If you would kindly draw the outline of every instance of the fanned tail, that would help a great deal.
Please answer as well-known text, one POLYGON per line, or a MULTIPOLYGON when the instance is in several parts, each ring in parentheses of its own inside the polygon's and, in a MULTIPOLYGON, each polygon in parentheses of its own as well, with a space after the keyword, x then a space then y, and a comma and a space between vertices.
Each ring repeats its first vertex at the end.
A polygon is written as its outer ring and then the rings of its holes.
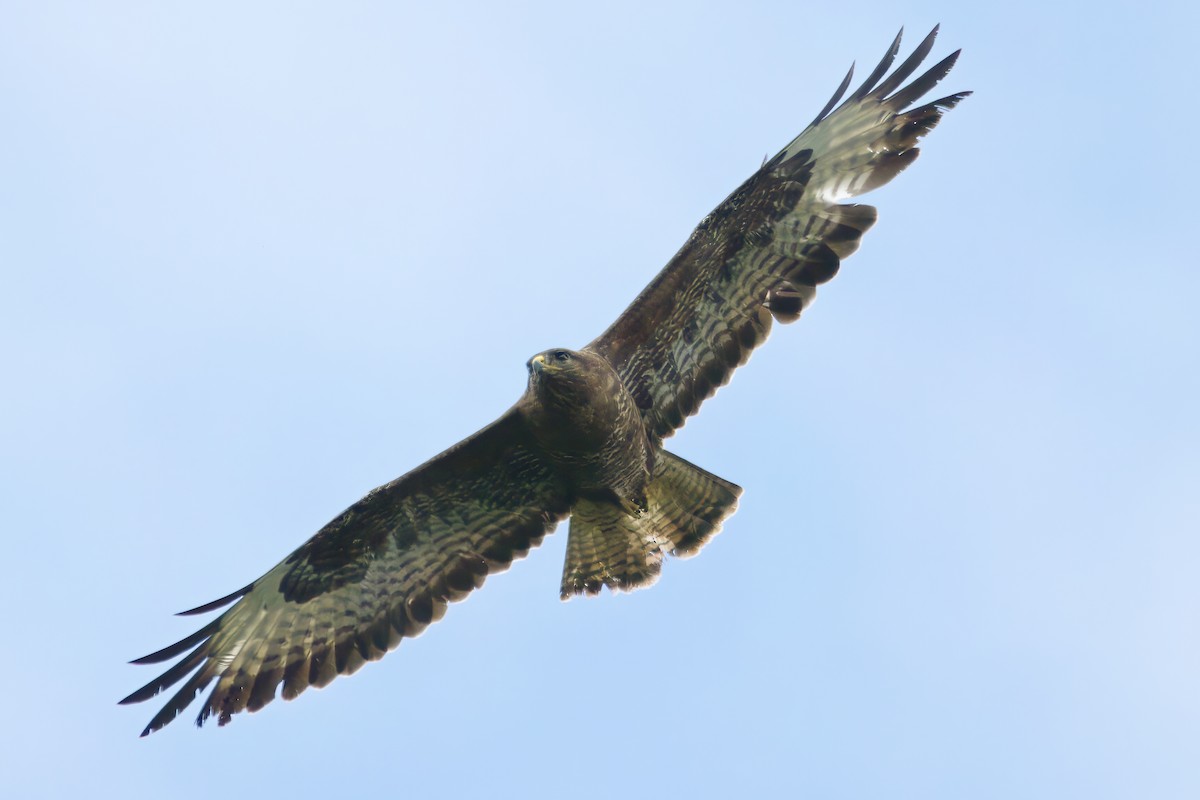
POLYGON ((609 502, 580 499, 573 508, 560 595, 565 600, 574 595, 595 595, 606 585, 613 591, 628 591, 653 584, 657 580, 665 556, 689 557, 698 552, 720 529, 722 522, 735 511, 741 488, 665 451, 657 453, 654 473, 646 491, 646 512, 633 516, 609 502))

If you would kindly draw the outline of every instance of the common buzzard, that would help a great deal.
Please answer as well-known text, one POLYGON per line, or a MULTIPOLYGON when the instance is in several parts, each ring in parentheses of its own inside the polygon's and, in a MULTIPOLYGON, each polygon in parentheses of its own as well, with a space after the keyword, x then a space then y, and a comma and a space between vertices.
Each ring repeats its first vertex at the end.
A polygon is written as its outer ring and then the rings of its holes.
POLYGON ((862 85, 839 106, 853 71, 809 126, 702 220, 682 248, 606 332, 578 351, 558 347, 531 357, 527 388, 516 404, 490 425, 405 475, 366 494, 258 580, 218 600, 182 613, 193 616, 234 604, 191 636, 134 662, 149 665, 182 656, 170 669, 120 702, 140 703, 185 680, 143 731, 144 736, 168 724, 214 680, 196 724, 215 714, 222 725, 237 712, 258 710, 273 699, 280 683, 285 700, 353 672, 441 618, 447 608, 537 545, 561 520, 571 518, 560 596, 635 589, 655 581, 665 555, 694 555, 735 509, 740 488, 663 450, 662 445, 766 338, 773 320, 792 323, 814 298, 816 286, 830 280, 876 218, 875 207, 839 202, 885 184, 918 157, 917 141, 968 93, 955 93, 910 109, 955 65, 957 51, 905 85, 932 48, 936 27, 895 71, 886 76, 899 50, 900 35, 862 85))

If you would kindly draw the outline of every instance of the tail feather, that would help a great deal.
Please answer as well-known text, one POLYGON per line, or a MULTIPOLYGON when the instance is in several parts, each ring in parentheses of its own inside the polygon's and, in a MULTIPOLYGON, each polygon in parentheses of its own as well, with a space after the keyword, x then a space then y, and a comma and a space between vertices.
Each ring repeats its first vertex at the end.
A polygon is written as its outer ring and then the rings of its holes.
POLYGON ((610 502, 582 499, 573 509, 560 594, 564 600, 579 594, 595 595, 606 585, 613 591, 641 588, 657 581, 665 555, 691 557, 719 531, 722 521, 736 510, 740 487, 697 467, 674 455, 661 451, 657 455, 655 470, 646 490, 646 511, 632 516, 610 502))

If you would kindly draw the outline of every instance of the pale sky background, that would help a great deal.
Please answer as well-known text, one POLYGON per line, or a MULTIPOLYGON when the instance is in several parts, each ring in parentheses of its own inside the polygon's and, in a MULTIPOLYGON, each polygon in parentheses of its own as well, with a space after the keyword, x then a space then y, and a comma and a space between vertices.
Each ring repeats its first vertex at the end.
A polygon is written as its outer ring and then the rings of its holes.
POLYGON ((7 382, 0 400, 0 488, 5 514, 3 791, 9 797, 437 797, 1200 798, 1200 259, 1196 258, 1195 44, 1200 15, 1183 4, 953 3, 602 3, 571 11, 565 4, 61 3, 0 3, 0 331, 7 382), (777 329, 747 367, 669 445, 686 458, 745 487, 741 509, 697 559, 670 563, 652 590, 562 604, 556 597, 566 529, 383 661, 296 700, 197 731, 188 715, 145 741, 136 737, 158 705, 115 705, 156 673, 124 663, 193 632, 198 622, 170 616, 254 580, 352 501, 494 419, 520 394, 532 352, 586 343, 614 318, 679 247, 697 221, 813 118, 854 59, 864 76, 903 24, 907 52, 936 21, 944 26, 931 60, 965 49, 943 92, 975 90, 928 139, 918 164, 869 198, 881 220, 800 323, 777 329))

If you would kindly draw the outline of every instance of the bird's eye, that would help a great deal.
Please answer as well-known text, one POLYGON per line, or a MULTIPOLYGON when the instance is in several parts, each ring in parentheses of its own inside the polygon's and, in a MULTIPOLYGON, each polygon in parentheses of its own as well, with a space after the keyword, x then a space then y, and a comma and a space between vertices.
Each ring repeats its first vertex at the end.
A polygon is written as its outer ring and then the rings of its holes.
POLYGON ((568 352, 561 350, 559 350, 554 352, 553 356, 557 361, 562 362, 569 360, 570 356, 568 352))

